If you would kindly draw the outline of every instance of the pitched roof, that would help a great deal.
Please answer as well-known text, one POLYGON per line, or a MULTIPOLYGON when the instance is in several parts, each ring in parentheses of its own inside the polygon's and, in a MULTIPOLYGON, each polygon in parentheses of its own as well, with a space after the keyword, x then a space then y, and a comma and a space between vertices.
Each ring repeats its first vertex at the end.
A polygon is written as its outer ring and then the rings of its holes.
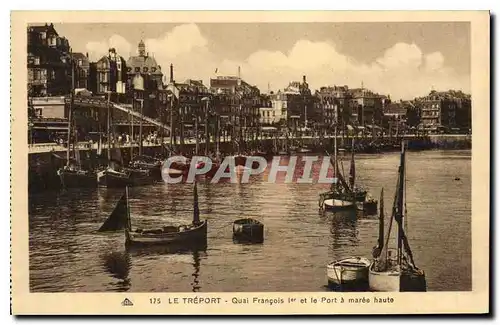
POLYGON ((147 68, 149 73, 161 75, 163 74, 160 67, 157 63, 154 57, 148 56, 132 56, 126 62, 127 66, 132 68, 132 72, 134 72, 136 67, 140 68, 141 72, 142 72, 144 68, 147 68))

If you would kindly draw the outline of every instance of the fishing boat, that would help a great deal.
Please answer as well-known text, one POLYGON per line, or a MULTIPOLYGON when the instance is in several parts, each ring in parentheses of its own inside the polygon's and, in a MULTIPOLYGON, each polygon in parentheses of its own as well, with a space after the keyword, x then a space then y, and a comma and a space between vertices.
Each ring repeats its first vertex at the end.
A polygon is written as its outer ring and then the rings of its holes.
POLYGON ((193 220, 191 224, 175 226, 165 226, 161 228, 153 229, 132 229, 130 221, 130 215, 128 216, 129 220, 128 226, 125 230, 126 238, 126 245, 169 245, 184 244, 207 243, 207 220, 200 221, 198 203, 197 184, 195 181, 194 186, 194 211, 193 220))
POLYGON ((243 219, 239 219, 233 222, 233 240, 239 242, 243 242, 262 243, 264 240, 264 224, 257 220, 250 218, 245 218, 243 219))
POLYGON ((331 287, 347 287, 362 288, 367 286, 368 282, 368 270, 371 263, 369 259, 362 257, 347 257, 327 264, 327 271, 328 285, 331 287))
POLYGON ((113 231, 125 229, 126 246, 174 245, 183 245, 188 246, 202 244, 206 246, 207 240, 207 220, 200 221, 198 203, 197 186, 195 181, 194 188, 194 212, 192 224, 181 225, 177 226, 169 225, 153 229, 149 229, 133 228, 131 222, 130 209, 128 197, 128 187, 126 187, 124 193, 118 202, 111 214, 98 231, 100 232, 109 231, 113 231))
POLYGON ((68 138, 67 142, 66 165, 56 171, 61 181, 62 188, 92 188, 97 187, 97 180, 95 171, 91 170, 86 170, 82 168, 80 160, 80 154, 79 150, 75 148, 78 140, 77 139, 78 132, 76 131, 75 120, 73 117, 73 108, 75 89, 75 78, 74 73, 75 67, 73 58, 71 53, 71 63, 72 67, 71 74, 72 81, 71 88, 71 94, 70 103, 68 111, 68 138), (73 159, 71 159, 71 148, 73 148, 73 159))
POLYGON ((426 285, 425 272, 417 267, 415 264, 404 226, 404 221, 406 217, 406 184, 405 175, 406 171, 405 162, 405 145, 404 142, 402 144, 397 186, 387 235, 384 239, 383 189, 382 189, 380 201, 379 232, 378 244, 373 251, 373 260, 369 269, 369 286, 372 291, 387 292, 420 291, 426 291, 426 285), (392 230, 393 220, 396 224, 397 232, 397 249, 389 249, 388 245, 392 230))
POLYGON ((133 181, 131 175, 131 171, 124 170, 118 163, 110 159, 107 167, 97 172, 97 181, 99 187, 112 188, 124 188, 128 186, 133 186, 133 181))
POLYGON ((111 157, 111 104, 110 100, 111 92, 108 92, 107 101, 107 157, 108 165, 102 169, 97 172, 97 182, 99 187, 114 188, 122 188, 133 185, 130 171, 123 170, 122 164, 112 160, 111 157))
POLYGON ((334 154, 333 161, 330 157, 330 161, 333 166, 336 180, 331 186, 330 191, 320 194, 319 203, 320 209, 328 211, 357 210, 356 202, 349 191, 349 187, 343 176, 338 163, 337 128, 337 123, 335 123, 334 148, 334 154))
POLYGON ((161 180, 162 178, 161 174, 162 160, 150 156, 144 155, 140 155, 133 157, 129 164, 130 167, 135 170, 145 170, 149 171, 149 176, 156 180, 161 180))
POLYGON ((96 173, 92 171, 88 170, 83 170, 77 165, 70 163, 57 171, 57 173, 60 178, 62 187, 65 188, 93 188, 97 187, 97 180, 96 173))

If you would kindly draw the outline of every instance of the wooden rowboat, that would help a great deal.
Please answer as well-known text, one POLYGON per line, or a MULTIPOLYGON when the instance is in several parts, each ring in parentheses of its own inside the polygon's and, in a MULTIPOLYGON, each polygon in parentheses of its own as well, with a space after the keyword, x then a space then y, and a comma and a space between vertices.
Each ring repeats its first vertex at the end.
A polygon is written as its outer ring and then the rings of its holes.
POLYGON ((360 287, 367 286, 368 282, 368 271, 370 264, 370 260, 362 257, 347 257, 327 264, 327 277, 329 286, 338 286, 342 287, 345 286, 360 287))
POLYGON ((166 226, 156 229, 138 229, 132 230, 126 229, 126 245, 166 245, 199 242, 206 242, 207 236, 207 221, 203 220, 197 224, 193 224, 176 226, 166 226))
POLYGON ((194 186, 194 209, 193 220, 191 224, 175 226, 170 225, 152 229, 132 228, 130 213, 130 209, 128 201, 128 187, 125 188, 125 192, 117 204, 111 215, 101 227, 98 231, 113 231, 125 228, 125 242, 126 246, 172 245, 184 245, 188 246, 193 244, 197 246, 201 245, 206 247, 207 239, 207 220, 201 221, 199 217, 197 186, 195 181, 194 186))

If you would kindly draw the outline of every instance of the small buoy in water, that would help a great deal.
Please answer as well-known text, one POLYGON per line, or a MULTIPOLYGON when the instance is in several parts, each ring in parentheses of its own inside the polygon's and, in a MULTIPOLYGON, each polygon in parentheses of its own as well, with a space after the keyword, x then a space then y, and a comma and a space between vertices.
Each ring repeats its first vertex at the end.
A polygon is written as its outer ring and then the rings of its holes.
POLYGON ((459 177, 455 177, 455 181, 457 181, 461 179, 459 177))

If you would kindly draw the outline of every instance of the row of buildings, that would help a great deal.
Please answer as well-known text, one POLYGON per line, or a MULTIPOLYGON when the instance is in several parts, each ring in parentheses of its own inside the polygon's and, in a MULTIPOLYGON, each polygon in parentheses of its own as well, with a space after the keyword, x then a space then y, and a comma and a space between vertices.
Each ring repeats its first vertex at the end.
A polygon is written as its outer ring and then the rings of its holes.
POLYGON ((302 129, 331 130, 336 122, 342 130, 356 129, 395 128, 399 130, 418 127, 428 130, 437 130, 441 128, 470 128, 471 112, 470 96, 459 92, 432 92, 427 96, 404 102, 392 102, 389 96, 378 94, 364 88, 350 88, 346 86, 326 86, 312 92, 304 75, 301 81, 292 81, 282 90, 265 94, 241 78, 239 70, 237 76, 219 76, 211 78, 208 87, 200 80, 177 81, 174 77, 174 65, 169 65, 166 74, 154 57, 150 56, 142 39, 137 46, 137 54, 126 59, 112 47, 97 61, 91 63, 87 53, 73 52, 67 39, 59 35, 52 24, 28 26, 28 89, 30 114, 35 117, 49 119, 65 119, 68 115, 67 105, 64 105, 64 98, 74 89, 77 94, 107 98, 115 102, 130 105, 145 115, 170 125, 175 132, 183 134, 193 129, 196 124, 201 127, 208 122, 211 126, 216 125, 227 133, 253 132, 261 126, 285 126, 291 129, 302 129), (58 97, 63 99, 62 105, 57 104, 58 97))

